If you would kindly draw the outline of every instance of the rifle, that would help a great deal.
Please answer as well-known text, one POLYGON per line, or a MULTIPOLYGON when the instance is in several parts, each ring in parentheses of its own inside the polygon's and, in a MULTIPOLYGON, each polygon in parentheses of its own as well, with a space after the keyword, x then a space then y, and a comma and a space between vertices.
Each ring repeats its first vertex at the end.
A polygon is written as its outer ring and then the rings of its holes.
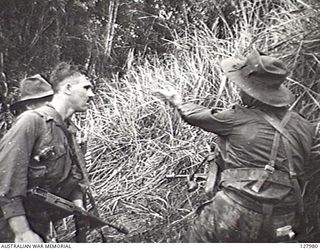
MULTIPOLYGON (((73 202, 67 200, 49 192, 39 187, 34 187, 29 189, 27 193, 29 198, 33 199, 37 201, 41 202, 47 206, 49 211, 51 211, 56 214, 58 213, 60 217, 66 217, 71 215, 75 215, 81 219, 87 221, 90 229, 102 228, 106 226, 111 227, 124 234, 128 234, 129 232, 124 226, 120 225, 113 224, 105 221, 98 217, 93 215, 86 211, 74 205, 73 202)), ((51 219, 53 220, 55 219, 53 215, 51 219)))

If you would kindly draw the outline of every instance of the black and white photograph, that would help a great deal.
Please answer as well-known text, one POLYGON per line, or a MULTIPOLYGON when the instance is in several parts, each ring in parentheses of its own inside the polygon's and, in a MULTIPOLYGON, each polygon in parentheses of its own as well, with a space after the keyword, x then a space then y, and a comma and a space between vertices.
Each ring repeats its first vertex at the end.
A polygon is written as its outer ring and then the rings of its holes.
POLYGON ((192 247, 241 247, 274 247, 317 248, 320 241, 320 2, 316 0, 0 0, 0 248, 77 248, 86 243, 98 248, 107 247, 192 247), (154 245, 122 243, 164 243, 154 245))

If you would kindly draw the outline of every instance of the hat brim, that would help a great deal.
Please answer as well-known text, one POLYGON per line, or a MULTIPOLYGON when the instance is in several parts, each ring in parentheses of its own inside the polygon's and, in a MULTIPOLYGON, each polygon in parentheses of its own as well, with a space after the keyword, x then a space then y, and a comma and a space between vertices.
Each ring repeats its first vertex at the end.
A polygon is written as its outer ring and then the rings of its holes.
POLYGON ((230 58, 224 59, 221 63, 221 67, 228 78, 232 81, 241 89, 249 95, 258 100, 262 102, 271 106, 277 107, 281 107, 286 106, 290 104, 294 101, 294 96, 288 88, 282 84, 277 88, 269 88, 259 82, 259 83, 253 79, 245 75, 241 70, 244 65, 244 61, 237 58, 230 58))
POLYGON ((51 89, 50 91, 44 92, 40 94, 31 96, 26 96, 18 100, 11 105, 11 108, 14 109, 18 108, 20 106, 29 101, 36 100, 48 97, 53 96, 53 92, 51 89))

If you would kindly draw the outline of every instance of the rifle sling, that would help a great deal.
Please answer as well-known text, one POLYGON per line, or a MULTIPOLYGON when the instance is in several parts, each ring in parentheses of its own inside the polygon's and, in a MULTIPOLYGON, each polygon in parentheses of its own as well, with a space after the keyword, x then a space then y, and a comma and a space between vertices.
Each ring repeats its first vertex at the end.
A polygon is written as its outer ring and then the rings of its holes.
MULTIPOLYGON (((61 128, 67 138, 70 147, 71 153, 71 155, 73 163, 79 167, 83 175, 87 185, 89 186, 89 179, 87 170, 85 166, 85 160, 80 155, 80 153, 81 149, 80 149, 78 144, 76 141, 74 133, 68 130, 66 126, 61 126, 61 128)), ((75 126, 71 120, 69 118, 68 123, 71 125, 75 126)))
MULTIPOLYGON (((82 156, 81 150, 76 140, 74 133, 68 130, 66 126, 62 125, 61 128, 67 138, 71 153, 72 162, 79 168, 82 174, 85 181, 86 185, 84 192, 84 196, 88 194, 89 202, 91 203, 92 207, 91 209, 95 215, 99 217, 100 216, 93 196, 90 187, 89 175, 87 171, 85 161, 83 157, 82 156)), ((83 224, 77 215, 76 217, 75 215, 76 237, 76 241, 79 242, 86 242, 85 235, 85 231, 83 228, 83 224)), ((68 121, 69 125, 76 127, 73 122, 69 119, 68 121)), ((84 206, 87 210, 87 205, 85 197, 83 200, 84 204, 84 206)), ((102 230, 98 230, 98 232, 102 234, 102 230)))

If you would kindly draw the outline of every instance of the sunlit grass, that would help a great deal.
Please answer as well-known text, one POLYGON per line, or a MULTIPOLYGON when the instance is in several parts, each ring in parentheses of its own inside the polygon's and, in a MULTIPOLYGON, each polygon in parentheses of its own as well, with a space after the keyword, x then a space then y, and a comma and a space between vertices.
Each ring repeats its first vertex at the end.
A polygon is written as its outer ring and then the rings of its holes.
POLYGON ((93 109, 88 112, 84 123, 88 131, 89 147, 93 155, 93 162, 89 169, 92 187, 102 214, 105 218, 125 224, 131 231, 130 238, 110 231, 110 241, 167 242, 180 242, 185 229, 194 209, 204 198, 202 189, 189 194, 183 179, 167 180, 166 173, 190 173, 199 164, 214 145, 215 136, 188 125, 181 121, 178 114, 168 104, 161 101, 154 93, 155 89, 171 86, 180 92, 186 101, 190 101, 221 110, 231 107, 238 99, 236 88, 231 82, 227 83, 220 67, 220 61, 226 57, 246 55, 253 46, 268 54, 279 57, 289 65, 289 80, 287 84, 297 96, 304 95, 294 108, 313 121, 319 117, 319 78, 319 37, 315 28, 310 23, 320 22, 314 9, 297 10, 297 1, 261 1, 241 1, 236 10, 238 18, 231 26, 221 22, 223 35, 217 33, 218 18, 211 30, 205 27, 191 31, 167 44, 172 47, 172 53, 160 58, 155 56, 145 59, 130 57, 126 75, 121 79, 105 79, 99 84, 93 109), (313 86, 312 91, 307 88, 313 86))

